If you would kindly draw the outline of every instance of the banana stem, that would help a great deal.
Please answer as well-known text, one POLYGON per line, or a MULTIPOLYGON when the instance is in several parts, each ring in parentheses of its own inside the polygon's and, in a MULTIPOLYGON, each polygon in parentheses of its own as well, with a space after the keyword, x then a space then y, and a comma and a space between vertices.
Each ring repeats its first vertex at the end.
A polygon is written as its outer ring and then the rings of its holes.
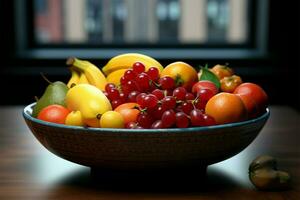
POLYGON ((74 66, 76 68, 81 71, 83 71, 87 64, 86 61, 81 60, 75 57, 71 57, 67 59, 66 64, 70 66, 74 66))
POLYGON ((67 59, 66 63, 67 65, 72 66, 76 60, 76 58, 75 57, 71 57, 67 59))

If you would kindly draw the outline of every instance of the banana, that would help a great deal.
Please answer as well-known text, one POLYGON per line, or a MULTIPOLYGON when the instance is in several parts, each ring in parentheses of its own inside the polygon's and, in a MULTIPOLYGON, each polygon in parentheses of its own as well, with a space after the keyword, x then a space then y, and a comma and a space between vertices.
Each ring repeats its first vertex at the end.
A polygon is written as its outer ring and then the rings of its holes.
POLYGON ((79 76, 78 84, 89 84, 89 82, 85 74, 81 72, 79 76))
POLYGON ((125 69, 132 68, 132 65, 136 62, 140 62, 144 64, 147 71, 150 67, 157 67, 160 72, 164 69, 163 68, 161 64, 156 60, 146 55, 135 53, 125 53, 127 54, 122 54, 114 57, 110 59, 108 63, 102 68, 103 73, 106 75, 108 75, 113 72, 120 69, 125 69))
POLYGON ((75 71, 72 67, 70 67, 71 75, 71 77, 67 84, 68 87, 70 88, 76 85, 77 83, 78 85, 79 79, 80 77, 79 72, 75 71))
POLYGON ((116 86, 120 85, 120 80, 121 78, 124 74, 127 69, 121 69, 114 71, 109 74, 106 78, 106 79, 108 83, 112 83, 116 85, 116 86))
POLYGON ((69 58, 67 61, 67 65, 72 65, 76 69, 83 73, 86 77, 88 81, 88 83, 95 86, 99 89, 103 91, 105 90, 105 86, 107 83, 106 79, 104 75, 99 68, 98 68, 93 64, 88 61, 81 60, 76 58, 69 58))

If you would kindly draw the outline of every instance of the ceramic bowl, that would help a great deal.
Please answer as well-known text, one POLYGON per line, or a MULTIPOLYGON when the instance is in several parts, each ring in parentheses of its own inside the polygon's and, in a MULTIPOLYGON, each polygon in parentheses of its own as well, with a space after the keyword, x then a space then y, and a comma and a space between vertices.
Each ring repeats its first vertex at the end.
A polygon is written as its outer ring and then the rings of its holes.
POLYGON ((79 164, 92 167, 114 169, 152 169, 182 167, 205 166, 222 161, 235 155, 243 150, 254 140, 261 130, 269 117, 270 113, 269 109, 263 114, 257 118, 241 122, 205 127, 177 128, 161 129, 129 129, 89 128, 63 125, 42 121, 31 116, 32 108, 35 104, 30 104, 24 108, 23 113, 24 118, 28 126, 38 141, 51 152, 60 157, 79 164))

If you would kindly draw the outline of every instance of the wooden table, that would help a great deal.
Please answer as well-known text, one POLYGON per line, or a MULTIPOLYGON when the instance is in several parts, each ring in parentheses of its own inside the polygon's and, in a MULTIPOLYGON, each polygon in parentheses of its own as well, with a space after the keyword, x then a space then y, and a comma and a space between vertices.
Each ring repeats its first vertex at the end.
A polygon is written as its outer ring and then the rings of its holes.
POLYGON ((16 199, 105 199, 215 199, 223 200, 228 199, 279 199, 300 200, 300 113, 288 107, 282 106, 271 106, 271 117, 262 131, 252 144, 239 154, 227 160, 208 167, 208 174, 206 178, 195 175, 179 176, 179 172, 174 174, 170 177, 158 176, 150 177, 131 174, 118 174, 110 173, 101 177, 91 178, 89 168, 72 163, 55 156, 38 143, 25 124, 21 114, 22 107, 0 107, 0 200, 16 199), (289 191, 275 192, 262 192, 255 189, 248 179, 248 165, 255 157, 262 154, 269 154, 278 158, 279 168, 289 171, 293 179, 292 187, 289 191))

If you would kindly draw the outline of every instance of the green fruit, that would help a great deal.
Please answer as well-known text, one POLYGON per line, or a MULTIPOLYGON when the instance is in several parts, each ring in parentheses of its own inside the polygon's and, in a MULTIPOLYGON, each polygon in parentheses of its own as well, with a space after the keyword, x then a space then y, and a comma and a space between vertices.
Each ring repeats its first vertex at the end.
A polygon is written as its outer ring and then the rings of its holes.
POLYGON ((65 101, 65 97, 68 90, 68 88, 66 84, 62 82, 58 81, 54 82, 49 84, 41 98, 39 99, 33 109, 32 115, 33 117, 37 117, 38 114, 41 110, 49 105, 56 104, 62 105, 62 106, 66 107, 65 101))

